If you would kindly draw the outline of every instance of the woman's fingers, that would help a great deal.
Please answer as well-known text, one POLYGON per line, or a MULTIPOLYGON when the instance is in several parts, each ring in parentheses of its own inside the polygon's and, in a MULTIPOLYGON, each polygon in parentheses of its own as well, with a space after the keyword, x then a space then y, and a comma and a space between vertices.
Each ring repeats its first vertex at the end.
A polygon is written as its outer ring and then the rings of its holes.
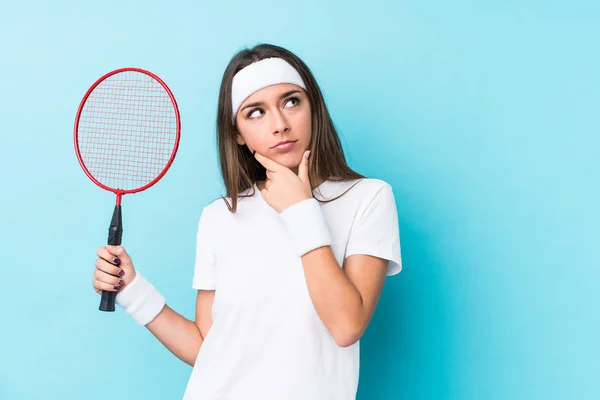
POLYGON ((97 249, 97 258, 95 264, 95 268, 92 281, 94 289, 98 294, 102 291, 117 291, 132 281, 135 276, 135 271, 133 267, 131 259, 125 250, 122 246, 103 246, 97 249))
POLYGON ((93 275, 93 287, 97 293, 101 293, 101 291, 118 291, 124 282, 121 278, 124 272, 122 269, 107 262, 106 260, 99 258, 96 262, 96 269, 93 275))
POLYGON ((94 279, 100 282, 106 283, 110 285, 115 285, 120 286, 124 284, 124 282, 120 277, 112 275, 98 269, 96 269, 94 273, 94 279))
POLYGON ((132 264, 130 257, 126 251, 123 246, 106 246, 99 248, 97 252, 99 257, 103 258, 107 260, 111 261, 115 264, 132 264))
POLYGON ((118 291, 121 287, 120 283, 114 281, 112 276, 107 275, 98 279, 95 273, 92 283, 94 289, 98 294, 102 291, 118 291), (100 279, 107 279, 103 280, 100 279), (111 281, 113 282, 106 282, 111 281))
POLYGON ((100 258, 98 258, 95 263, 96 269, 108 274, 115 276, 122 276, 124 273, 123 269, 108 262, 104 259, 100 258))

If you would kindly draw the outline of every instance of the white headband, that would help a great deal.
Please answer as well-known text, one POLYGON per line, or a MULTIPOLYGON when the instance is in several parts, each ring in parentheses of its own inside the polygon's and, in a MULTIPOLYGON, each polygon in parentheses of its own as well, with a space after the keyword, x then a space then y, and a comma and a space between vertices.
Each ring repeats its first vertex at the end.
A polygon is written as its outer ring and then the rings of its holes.
POLYGON ((232 83, 232 122, 235 126, 235 119, 237 112, 243 101, 255 92, 268 86, 283 83, 287 83, 294 84, 306 90, 306 87, 302 79, 297 70, 284 60, 280 58, 268 58, 253 63, 239 71, 234 77, 232 83))

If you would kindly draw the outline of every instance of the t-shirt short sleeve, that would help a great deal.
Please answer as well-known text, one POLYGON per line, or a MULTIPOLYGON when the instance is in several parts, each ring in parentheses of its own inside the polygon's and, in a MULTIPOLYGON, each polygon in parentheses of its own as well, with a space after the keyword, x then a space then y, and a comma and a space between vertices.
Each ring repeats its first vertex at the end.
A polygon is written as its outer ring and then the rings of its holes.
POLYGON ((217 278, 216 280, 217 257, 213 243, 211 238, 214 237, 214 231, 208 215, 207 208, 204 208, 200 217, 196 238, 196 253, 192 288, 200 290, 212 290, 216 289, 217 278))
POLYGON ((393 191, 390 184, 386 184, 377 191, 373 198, 365 208, 362 213, 358 213, 350 234, 346 250, 346 258, 352 255, 359 254, 370 255, 388 260, 388 265, 386 275, 394 275, 400 272, 402 268, 400 245, 398 217, 393 191))

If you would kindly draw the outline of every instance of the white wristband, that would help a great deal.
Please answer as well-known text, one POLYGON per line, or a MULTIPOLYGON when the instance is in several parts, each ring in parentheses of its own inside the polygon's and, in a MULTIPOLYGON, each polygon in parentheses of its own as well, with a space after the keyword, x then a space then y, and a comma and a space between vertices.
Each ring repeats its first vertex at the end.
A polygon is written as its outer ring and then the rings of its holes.
POLYGON ((292 245, 299 257, 317 248, 332 244, 332 239, 324 216, 317 200, 312 198, 301 201, 291 206, 284 210, 280 215, 288 232, 291 237, 292 245))
POLYGON ((116 299, 116 303, 140 325, 146 325, 152 321, 161 311, 165 304, 165 298, 157 291, 153 285, 149 282, 136 270, 136 275, 132 281, 121 291, 117 293, 116 299))

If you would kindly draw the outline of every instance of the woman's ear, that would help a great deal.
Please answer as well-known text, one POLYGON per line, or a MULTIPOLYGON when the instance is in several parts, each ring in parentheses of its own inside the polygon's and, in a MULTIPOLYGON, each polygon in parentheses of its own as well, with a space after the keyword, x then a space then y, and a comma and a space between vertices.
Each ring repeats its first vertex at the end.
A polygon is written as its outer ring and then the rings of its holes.
POLYGON ((236 134, 236 141, 238 145, 242 145, 246 144, 245 140, 244 139, 239 132, 237 133, 236 134))

